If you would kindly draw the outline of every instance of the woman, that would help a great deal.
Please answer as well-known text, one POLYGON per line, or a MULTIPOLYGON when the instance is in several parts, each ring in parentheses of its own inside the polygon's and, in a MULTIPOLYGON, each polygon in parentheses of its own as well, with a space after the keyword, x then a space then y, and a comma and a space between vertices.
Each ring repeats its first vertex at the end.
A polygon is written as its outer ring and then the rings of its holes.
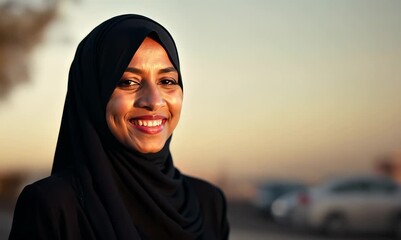
POLYGON ((188 239, 228 239, 228 227, 224 196, 219 189, 204 181, 183 175, 174 167, 169 149, 171 137, 180 117, 183 89, 178 56, 175 44, 167 30, 153 20, 137 15, 121 15, 108 20, 96 27, 79 45, 70 70, 68 89, 51 176, 25 187, 17 202, 10 239, 188 239))

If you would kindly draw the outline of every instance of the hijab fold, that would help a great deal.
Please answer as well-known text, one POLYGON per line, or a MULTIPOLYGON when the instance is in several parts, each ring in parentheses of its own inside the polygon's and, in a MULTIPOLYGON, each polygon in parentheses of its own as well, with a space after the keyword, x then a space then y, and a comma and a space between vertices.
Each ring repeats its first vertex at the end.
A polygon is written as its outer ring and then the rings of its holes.
POLYGON ((148 36, 159 42, 165 49, 172 63, 179 73, 179 85, 183 88, 177 50, 173 39, 165 28, 151 19, 137 15, 130 14, 114 17, 104 22, 94 29, 79 45, 70 69, 67 93, 53 166, 52 175, 69 170, 73 172, 79 185, 82 202, 97 239, 199 239, 202 235, 203 223, 197 198, 184 177, 174 166, 169 148, 171 136, 159 153, 144 154, 127 148, 117 141, 108 129, 105 117, 106 105, 116 85, 133 56, 143 41, 148 36))

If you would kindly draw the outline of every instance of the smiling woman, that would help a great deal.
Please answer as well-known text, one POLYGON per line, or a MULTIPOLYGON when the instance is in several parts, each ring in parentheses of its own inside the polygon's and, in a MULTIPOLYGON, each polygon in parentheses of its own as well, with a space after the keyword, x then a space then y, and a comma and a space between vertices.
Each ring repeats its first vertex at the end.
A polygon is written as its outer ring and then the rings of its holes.
POLYGON ((180 117, 182 102, 182 89, 178 84, 178 73, 173 66, 165 50, 160 44, 148 37, 147 36, 135 54, 117 85, 106 107, 106 118, 108 126, 115 137, 123 144, 127 147, 132 148, 144 153, 157 152, 161 150, 167 140, 171 135, 177 124, 180 117))
POLYGON ((183 96, 183 87, 177 51, 173 39, 164 27, 150 19, 136 15, 121 15, 108 20, 96 27, 79 45, 70 70, 68 89, 51 176, 25 187, 17 202, 10 239, 136 239, 228 239, 228 226, 224 196, 220 189, 204 181, 181 174, 174 166, 169 148, 172 134, 179 120, 183 96))

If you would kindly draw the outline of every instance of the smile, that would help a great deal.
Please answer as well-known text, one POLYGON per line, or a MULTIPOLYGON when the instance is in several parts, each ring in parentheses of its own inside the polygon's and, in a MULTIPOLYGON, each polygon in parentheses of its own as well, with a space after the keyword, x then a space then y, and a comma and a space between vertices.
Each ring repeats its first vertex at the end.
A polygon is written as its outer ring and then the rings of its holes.
POLYGON ((157 134, 161 132, 162 132, 167 121, 166 117, 155 115, 145 115, 147 116, 143 116, 132 118, 129 121, 134 128, 146 134, 152 134, 150 135, 157 134))
POLYGON ((163 121, 164 120, 158 119, 160 120, 137 120, 133 119, 135 120, 131 120, 131 123, 135 125, 149 127, 156 127, 162 125, 163 121))

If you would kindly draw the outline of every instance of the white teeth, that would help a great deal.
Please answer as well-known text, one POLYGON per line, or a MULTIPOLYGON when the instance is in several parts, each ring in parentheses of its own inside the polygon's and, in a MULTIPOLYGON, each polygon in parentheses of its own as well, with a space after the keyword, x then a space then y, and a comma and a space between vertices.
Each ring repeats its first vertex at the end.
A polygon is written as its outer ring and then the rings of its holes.
POLYGON ((153 120, 148 121, 144 120, 135 120, 134 119, 133 124, 141 126, 153 127, 160 126, 162 124, 162 120, 155 120, 151 121, 153 120))

